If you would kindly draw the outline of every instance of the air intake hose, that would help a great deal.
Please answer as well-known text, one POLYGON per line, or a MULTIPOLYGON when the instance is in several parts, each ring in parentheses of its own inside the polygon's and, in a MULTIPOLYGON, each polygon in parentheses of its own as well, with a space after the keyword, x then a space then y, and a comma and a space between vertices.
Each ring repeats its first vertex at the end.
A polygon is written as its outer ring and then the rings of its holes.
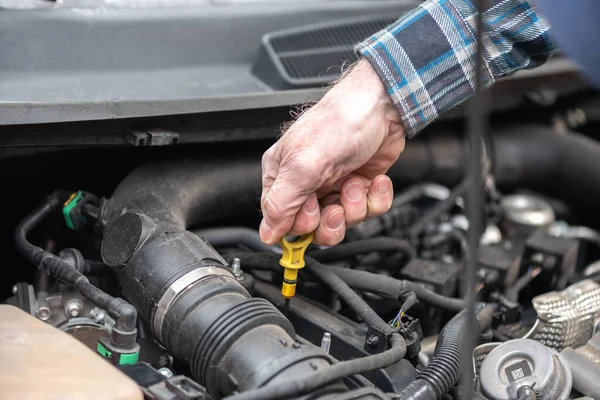
MULTIPOLYGON (((260 167, 258 156, 230 163, 223 161, 176 162, 144 166, 131 173, 119 186, 103 212, 107 222, 102 245, 102 256, 105 263, 115 269, 125 295, 150 324, 156 337, 179 360, 189 364, 193 378, 207 387, 210 394, 217 399, 233 393, 244 391, 328 368, 333 360, 318 347, 301 345, 294 340, 295 333, 291 323, 270 303, 265 300, 251 297, 230 272, 225 261, 208 243, 185 229, 192 224, 233 214, 236 209, 244 209, 259 197, 260 167)), ((333 383, 311 394, 316 396, 347 390, 344 385, 333 383)))

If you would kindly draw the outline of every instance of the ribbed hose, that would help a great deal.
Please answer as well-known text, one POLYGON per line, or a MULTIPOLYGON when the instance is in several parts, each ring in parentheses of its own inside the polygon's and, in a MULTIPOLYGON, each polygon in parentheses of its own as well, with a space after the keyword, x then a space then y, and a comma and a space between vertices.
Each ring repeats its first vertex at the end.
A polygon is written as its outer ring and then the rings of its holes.
POLYGON ((461 374, 465 357, 465 351, 468 345, 466 339, 468 331, 480 333, 491 324, 493 310, 489 305, 479 311, 475 322, 472 326, 468 326, 468 315, 467 310, 462 311, 449 321, 443 329, 438 338, 436 349, 434 355, 425 370, 407 387, 400 393, 399 400, 438 400, 448 393, 457 382, 461 374))
POLYGON ((354 375, 390 366, 400 361, 406 355, 406 343, 400 334, 392 328, 367 305, 364 300, 353 291, 346 283, 330 270, 314 259, 306 257, 306 268, 313 275, 332 289, 355 312, 368 324, 375 327, 390 336, 388 349, 380 353, 356 359, 340 362, 329 367, 306 376, 300 376, 293 379, 235 395, 227 398, 229 400, 266 400, 287 399, 309 393, 314 390, 341 379, 354 375))

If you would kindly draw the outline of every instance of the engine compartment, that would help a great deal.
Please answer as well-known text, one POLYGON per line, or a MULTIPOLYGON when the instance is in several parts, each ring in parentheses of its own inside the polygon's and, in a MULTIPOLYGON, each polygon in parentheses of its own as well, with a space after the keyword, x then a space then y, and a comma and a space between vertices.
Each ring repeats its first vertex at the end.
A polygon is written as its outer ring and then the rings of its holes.
POLYGON ((478 319, 468 323, 465 312, 463 266, 469 255, 465 234, 469 222, 465 214, 466 180, 462 179, 467 150, 460 132, 436 131, 413 139, 390 174, 397 190, 390 212, 348 230, 344 243, 328 249, 312 245, 287 317, 282 314, 280 247, 261 244, 257 231, 260 188, 260 154, 267 142, 161 148, 121 148, 55 152, 28 157, 9 157, 2 162, 7 166, 38 161, 17 174, 9 186, 24 199, 9 217, 2 234, 12 234, 17 219, 21 222, 7 256, 22 266, 12 270, 6 302, 71 335, 106 358, 139 383, 147 398, 242 399, 291 398, 465 398, 459 378, 465 368, 475 368, 475 387, 484 399, 530 398, 563 399, 597 395, 595 364, 600 316, 600 290, 597 260, 600 244, 593 211, 595 186, 593 171, 600 144, 578 133, 560 134, 541 124, 499 126, 486 137, 486 198, 476 283, 478 319), (463 354, 467 333, 479 332, 474 355, 463 354), (535 163, 534 142, 548 161, 535 163), (71 176, 54 174, 73 165, 71 176), (31 261, 13 256, 16 248, 31 261), (141 383, 140 376, 154 376, 141 383))
MULTIPOLYGON (((486 94, 490 119, 483 135, 481 171, 485 186, 477 253, 468 244, 469 202, 467 197, 470 149, 465 130, 466 107, 456 108, 407 143, 405 151, 388 173, 395 187, 394 205, 387 213, 348 230, 342 244, 329 248, 312 245, 288 311, 283 314, 281 246, 266 246, 258 239, 261 155, 273 142, 294 106, 318 98, 323 70, 312 76, 278 75, 277 60, 263 58, 278 47, 264 38, 297 39, 336 26, 343 31, 359 22, 388 19, 415 6, 414 1, 315 1, 300 4, 284 2, 230 6, 207 4, 180 7, 95 5, 59 2, 51 12, 14 11, 0 15, 14 29, 2 30, 7 56, 0 63, 3 97, 0 101, 0 180, 5 194, 0 200, 5 212, 0 231, 6 267, 0 285, 1 340, 0 382, 6 385, 12 367, 21 375, 17 391, 6 390, 8 398, 66 397, 121 399, 183 400, 254 399, 432 399, 549 400, 600 398, 600 216, 596 211, 600 190, 600 144, 597 140, 598 94, 590 91, 567 60, 558 55, 542 67, 501 80, 486 94), (467 293, 476 296, 474 317, 467 312, 467 293), (227 35, 232 39, 212 52, 214 38, 227 35), (468 279, 465 269, 472 259, 476 264, 475 281, 468 279), (33 358, 17 362, 24 347, 33 358)), ((330 48, 309 48, 326 56, 330 48)))

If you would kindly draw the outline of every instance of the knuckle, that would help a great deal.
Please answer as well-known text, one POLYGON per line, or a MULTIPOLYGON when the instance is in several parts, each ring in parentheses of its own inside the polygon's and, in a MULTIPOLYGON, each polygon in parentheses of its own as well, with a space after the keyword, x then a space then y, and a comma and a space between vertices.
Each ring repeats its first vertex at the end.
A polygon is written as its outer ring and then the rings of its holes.
POLYGON ((330 163, 327 157, 321 153, 320 149, 315 146, 310 146, 308 148, 294 152, 290 157, 289 164, 289 169, 294 172, 296 176, 302 176, 303 180, 311 182, 316 188, 320 187, 329 176, 330 163))
POLYGON ((285 217, 285 208, 281 201, 278 201, 277 193, 272 192, 262 200, 262 207, 263 215, 266 221, 270 225, 275 225, 281 222, 285 217))
POLYGON ((261 163, 264 165, 266 165, 270 163, 273 158, 274 149, 274 145, 264 152, 261 159, 261 163))

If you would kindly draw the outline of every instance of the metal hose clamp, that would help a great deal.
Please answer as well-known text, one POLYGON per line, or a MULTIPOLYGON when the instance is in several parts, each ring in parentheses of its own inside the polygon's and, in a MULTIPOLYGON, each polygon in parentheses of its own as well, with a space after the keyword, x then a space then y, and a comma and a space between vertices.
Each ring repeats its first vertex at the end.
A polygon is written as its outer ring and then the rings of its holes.
POLYGON ((162 343, 161 331, 165 316, 168 311, 178 298, 184 293, 201 281, 210 277, 220 276, 229 277, 235 279, 231 273, 225 269, 212 266, 205 266, 193 270, 185 274, 172 283, 162 296, 157 305, 153 317, 153 333, 162 343))

